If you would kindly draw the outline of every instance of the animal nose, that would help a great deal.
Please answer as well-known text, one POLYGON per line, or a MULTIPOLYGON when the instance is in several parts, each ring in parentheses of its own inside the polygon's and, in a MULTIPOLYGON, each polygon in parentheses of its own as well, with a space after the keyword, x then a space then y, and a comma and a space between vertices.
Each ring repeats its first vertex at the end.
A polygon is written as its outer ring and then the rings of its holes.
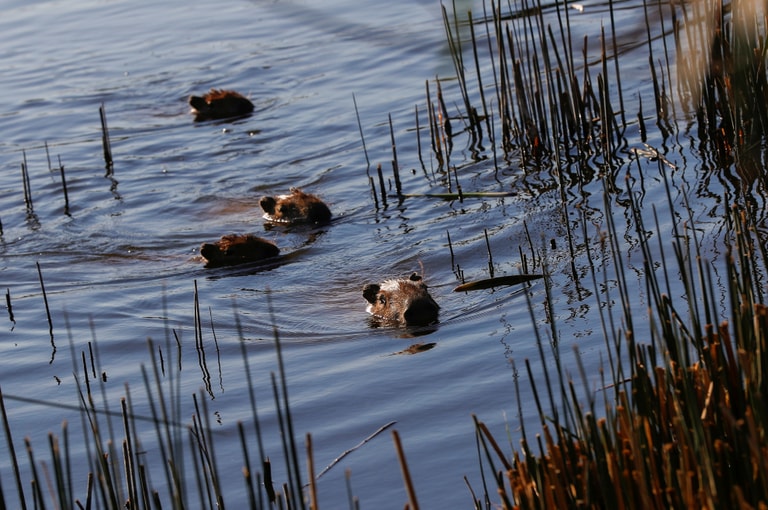
POLYGON ((404 320, 407 325, 427 325, 433 323, 437 318, 438 310, 434 302, 428 299, 419 299, 410 303, 403 315, 404 320))

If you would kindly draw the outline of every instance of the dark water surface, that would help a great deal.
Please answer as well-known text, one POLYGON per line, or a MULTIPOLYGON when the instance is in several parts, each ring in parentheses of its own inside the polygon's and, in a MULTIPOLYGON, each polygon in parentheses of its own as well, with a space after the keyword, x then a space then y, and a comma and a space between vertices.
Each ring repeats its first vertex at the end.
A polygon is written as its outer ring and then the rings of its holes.
MULTIPOLYGON (((82 382, 81 352, 95 345, 110 409, 116 410, 128 386, 137 414, 149 414, 141 367, 153 368, 147 338, 161 346, 167 364, 177 363, 175 332, 181 341, 181 420, 192 419, 191 394, 206 398, 229 505, 246 501, 241 475, 242 451, 237 435, 237 421, 252 422, 240 341, 242 335, 255 387, 268 455, 275 461, 275 480, 285 479, 269 375, 277 369, 272 324, 280 330, 297 440, 312 433, 317 471, 383 425, 396 420, 422 508, 470 508, 472 501, 463 477, 482 493, 471 415, 476 413, 503 440, 507 426, 514 445, 521 421, 518 405, 537 423, 528 381, 516 399, 511 359, 520 367, 527 358, 541 371, 532 321, 522 286, 458 294, 445 232, 450 232, 455 259, 470 279, 488 277, 485 229, 488 233, 496 275, 520 272, 520 249, 530 254, 524 223, 535 243, 563 238, 562 217, 549 176, 525 176, 516 164, 496 173, 489 162, 464 169, 464 190, 514 192, 509 196, 454 201, 417 197, 375 209, 352 98, 356 96, 371 162, 392 171, 387 115, 392 113, 406 193, 443 192, 446 186, 418 166, 413 105, 424 111, 424 81, 453 74, 438 3, 432 2, 164 2, 84 1, 20 3, 6 8, 0 23, 3 91, 0 100, 0 290, 10 293, 14 320, 0 316, 0 383, 18 451, 27 435, 43 458, 49 432, 59 433, 64 418, 77 430, 79 413, 14 399, 21 396, 76 406, 79 402, 73 371, 82 382), (426 336, 409 338, 403 330, 370 327, 361 291, 364 284, 421 270, 442 308, 438 329, 426 336), (271 228, 264 225, 257 199, 264 194, 284 193, 293 185, 322 195, 337 217, 330 226, 314 229, 271 228), (204 269, 198 255, 199 244, 230 232, 257 233, 276 242, 287 256, 274 266, 204 269), (231 122, 194 123, 185 100, 212 87, 233 88, 250 97, 256 106, 252 117, 231 122), (105 104, 115 162, 113 175, 105 178, 98 109, 105 104), (202 369, 193 330, 196 283, 208 373, 202 369), (60 174, 48 171, 45 142, 56 170, 59 155, 66 171, 71 214, 65 214, 60 174), (25 150, 34 210, 25 208, 21 174, 25 150), (54 327, 51 339, 36 265, 39 261, 54 327), (417 342, 435 342, 433 349, 411 355, 392 355, 417 342)), ((321 508, 344 508, 347 503, 344 469, 351 469, 351 487, 364 508, 402 508, 407 498, 389 431, 344 459, 319 481, 321 508)), ((587 372, 596 375, 605 345, 590 297, 571 282, 567 247, 557 242, 549 257, 564 364, 573 363, 574 348, 586 355, 587 372)), ((627 44, 625 84, 633 96, 649 93, 646 55, 627 44)), ((606 12, 599 6, 574 15, 574 26, 597 41, 606 12)), ((529 290, 537 324, 546 325, 544 284, 535 282, 529 290)), ((657 178, 645 182, 647 203, 666 202, 657 178)), ((1 460, 0 475, 5 486, 13 479, 9 461, 1 460)), ((618 12, 627 20, 637 19, 637 6, 618 12)), ((456 147, 455 163, 470 156, 465 147, 456 147)), ((624 42, 634 41, 634 22, 628 22, 624 42)), ((600 188, 595 186, 595 207, 601 207, 600 188)), ((154 432, 148 427, 145 439, 151 445, 154 432)))

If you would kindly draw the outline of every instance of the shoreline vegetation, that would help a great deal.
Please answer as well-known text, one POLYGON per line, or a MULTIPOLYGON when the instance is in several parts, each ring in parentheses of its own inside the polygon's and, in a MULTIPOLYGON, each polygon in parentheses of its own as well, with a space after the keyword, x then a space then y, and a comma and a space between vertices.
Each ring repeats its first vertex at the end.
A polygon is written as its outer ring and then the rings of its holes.
MULTIPOLYGON (((426 112, 415 111, 418 158, 425 173, 439 177, 444 193, 403 193, 392 130, 394 200, 438 198, 452 201, 503 194, 464 189, 461 169, 477 166, 496 173, 517 165, 525 174, 546 173, 556 182, 573 277, 577 258, 588 261, 589 273, 582 276, 597 301, 601 323, 594 328, 606 339, 599 385, 583 370, 576 350, 577 374, 561 365, 560 334, 553 310, 548 310, 543 332, 536 304, 527 299, 541 360, 555 359, 554 376, 545 367, 546 387, 534 385, 534 361, 524 360, 524 369, 513 362, 514 385, 531 384, 541 430, 510 431, 506 448, 479 417, 473 417, 480 465, 467 458, 467 469, 481 470, 481 488, 465 480, 472 508, 765 508, 768 504, 768 413, 762 413, 768 387, 768 308, 763 303, 764 278, 768 271, 765 237, 750 190, 765 190, 764 159, 768 121, 768 88, 766 84, 766 12, 749 2, 702 0, 687 4, 643 3, 654 114, 645 115, 641 96, 635 113, 628 110, 630 91, 623 91, 613 1, 606 2, 611 22, 602 29, 599 59, 589 63, 586 49, 572 47, 570 13, 576 4, 554 7, 558 26, 545 25, 541 2, 507 13, 502 3, 486 5, 480 19, 443 10, 446 38, 455 64, 459 114, 449 114, 441 79, 426 83, 426 112), (727 252, 719 267, 710 262, 690 209, 678 210, 687 195, 664 171, 676 167, 647 140, 677 132, 679 124, 695 125, 698 149, 716 172, 732 175, 737 196, 722 197, 720 227, 727 252), (622 214, 631 222, 642 259, 642 282, 648 315, 638 315, 632 299, 637 290, 626 278, 624 233, 614 222, 614 214, 622 214), (642 158, 657 163, 669 202, 649 211, 642 201, 642 158), (600 187, 604 197, 597 241, 589 240, 594 218, 572 204, 588 183, 600 187), (452 162, 453 147, 463 139, 472 159, 460 169, 452 162), (612 265, 613 282, 600 262, 612 265), (419 126, 422 113, 429 126, 419 126)), ((240 476, 249 508, 321 508, 315 485, 317 475, 310 434, 300 443, 293 427, 278 325, 273 326, 278 371, 270 375, 287 481, 273 481, 272 462, 264 452, 259 416, 244 342, 241 346, 253 423, 237 423, 243 454, 243 472, 220 474, 205 393, 194 395, 192 423, 183 423, 179 380, 174 374, 175 332, 168 332, 164 345, 149 341, 150 365, 142 368, 149 415, 134 410, 129 390, 116 409, 99 383, 98 348, 80 354, 77 405, 58 405, 79 412, 89 472, 87 488, 73 487, 74 440, 67 423, 42 446, 25 441, 25 451, 16 450, 19 435, 6 408, 12 397, 0 393, 0 413, 14 478, 0 484, 0 506, 27 508, 178 508, 226 506, 221 478, 240 476), (150 455, 142 445, 151 435, 159 447, 150 455)), ((412 480, 397 430, 390 430, 404 480, 407 509, 418 509, 418 480, 412 480)), ((376 207, 388 199, 381 165, 369 180, 376 207)), ((203 323, 195 291, 195 342, 204 368, 203 323)), ((349 508, 361 507, 346 473, 349 508)), ((111 169, 105 118, 102 111, 106 168, 111 169)), ((389 422, 354 448, 394 426, 389 422)), ((546 278, 547 299, 556 290, 546 278)), ((13 322, 10 290, 5 301, 13 322)), ((237 335, 244 338, 235 312, 237 335)), ((535 264, 547 269, 544 255, 535 264)))

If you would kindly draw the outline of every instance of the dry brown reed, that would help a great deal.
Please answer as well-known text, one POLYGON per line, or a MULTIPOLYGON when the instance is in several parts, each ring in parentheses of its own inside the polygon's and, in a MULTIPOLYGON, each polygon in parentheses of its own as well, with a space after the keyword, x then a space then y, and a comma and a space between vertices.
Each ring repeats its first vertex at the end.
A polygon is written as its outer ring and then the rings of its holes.
MULTIPOLYGON (((762 411, 768 383, 764 376, 768 363, 768 312, 757 276, 766 272, 765 244, 748 207, 733 207, 724 219, 730 240, 726 263, 728 287, 722 296, 711 280, 712 269, 700 252, 691 210, 687 208, 686 232, 674 231, 673 259, 654 259, 639 205, 629 188, 626 206, 641 243, 651 325, 649 338, 636 339, 629 287, 623 275, 621 235, 612 223, 612 205, 606 200, 607 235, 604 249, 609 250, 618 275, 619 317, 601 315, 609 366, 603 370, 599 402, 578 360, 584 395, 579 394, 576 383, 557 362, 554 379, 547 377, 544 391, 537 390, 530 362, 526 362, 542 430, 532 442, 523 430, 519 448, 508 457, 482 422, 475 420, 479 449, 494 476, 482 502, 470 487, 477 508, 490 508, 494 499, 504 508, 756 508, 768 505, 768 420, 762 411), (678 273, 684 294, 673 300, 668 279, 678 273), (728 317, 719 318, 717 303, 727 302, 728 317)), ((619 183, 620 149, 627 146, 627 123, 615 34, 614 3, 609 1, 610 23, 602 35, 598 75, 593 78, 585 53, 583 65, 575 64, 567 5, 557 6, 560 34, 544 25, 541 2, 534 2, 530 11, 504 15, 500 3, 492 3, 492 13, 479 22, 486 30, 498 114, 489 117, 484 95, 479 98, 487 120, 500 126, 499 146, 506 162, 529 171, 552 171, 563 193, 597 177, 593 168, 597 164, 607 198, 627 183, 619 183)), ((696 112, 700 138, 722 170, 736 170, 745 193, 757 181, 766 181, 762 162, 768 125, 768 86, 766 82, 766 9, 761 3, 702 1, 669 6, 643 4, 657 127, 664 138, 673 130, 676 112, 696 112), (673 49, 662 34, 663 55, 655 54, 651 23, 659 23, 663 34, 673 34, 673 49), (663 24, 670 13, 673 21, 671 31, 663 24), (678 71, 673 80, 671 61, 676 60, 678 71)), ((475 109, 461 52, 459 22, 444 13, 444 22, 465 111, 457 116, 471 118, 475 109)), ((434 157, 441 168, 446 159, 434 116, 430 114, 434 157)), ((643 143, 648 136, 640 100, 637 129, 643 143)), ((477 62, 476 20, 469 14, 473 55, 477 62)), ((552 345, 559 344, 556 323, 548 318, 552 345)), ((595 267, 591 266, 595 295, 601 295, 595 267)), ((574 234, 569 229, 567 240, 574 261, 574 234)), ((562 197, 563 219, 569 216, 567 200, 562 197)), ((483 90, 478 63, 476 89, 483 90)), ((656 219, 655 235, 665 239, 656 219)))
MULTIPOLYGON (((761 303, 759 284, 752 275, 766 266, 757 247, 758 240, 748 215, 742 208, 733 207, 728 222, 730 237, 727 260, 729 317, 718 322, 716 310, 721 299, 711 279, 711 269, 699 252, 697 241, 682 235, 673 246, 680 267, 667 267, 665 262, 646 257, 647 283, 652 302, 650 338, 636 339, 631 328, 632 311, 628 301, 621 299, 624 328, 605 341, 616 348, 614 363, 602 376, 602 402, 589 390, 589 380, 581 369, 585 395, 578 396, 577 382, 560 370, 555 381, 547 380, 546 393, 559 411, 547 408, 540 397, 535 399, 542 430, 533 443, 524 432, 519 447, 510 458, 504 454, 486 427, 479 421, 475 424, 484 455, 494 471, 497 490, 504 508, 756 508, 768 504, 768 465, 766 461, 768 416, 762 411, 768 372, 768 307, 761 303), (678 269, 686 285, 686 294, 675 300, 663 291, 665 275, 678 269), (625 367, 618 357, 622 347, 629 357, 625 367), (652 269, 660 263, 660 276, 652 269)), ((647 239, 643 240, 645 256, 651 257, 647 239)))

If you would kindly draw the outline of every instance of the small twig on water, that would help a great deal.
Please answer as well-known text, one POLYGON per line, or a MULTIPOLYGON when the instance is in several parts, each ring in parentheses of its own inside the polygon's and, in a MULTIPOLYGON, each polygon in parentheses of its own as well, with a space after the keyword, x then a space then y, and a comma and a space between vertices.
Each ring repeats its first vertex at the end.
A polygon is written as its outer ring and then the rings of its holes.
POLYGON ((502 286, 507 286, 516 285, 534 280, 543 278, 545 275, 525 274, 521 274, 519 275, 503 276, 464 283, 458 286, 453 289, 454 292, 462 292, 487 289, 502 286))
POLYGON ((345 457, 349 454, 355 451, 371 440, 379 434, 383 432, 390 427, 397 423, 395 420, 384 425, 367 437, 362 441, 353 447, 345 451, 335 459, 317 475, 316 480, 318 480, 345 457))

